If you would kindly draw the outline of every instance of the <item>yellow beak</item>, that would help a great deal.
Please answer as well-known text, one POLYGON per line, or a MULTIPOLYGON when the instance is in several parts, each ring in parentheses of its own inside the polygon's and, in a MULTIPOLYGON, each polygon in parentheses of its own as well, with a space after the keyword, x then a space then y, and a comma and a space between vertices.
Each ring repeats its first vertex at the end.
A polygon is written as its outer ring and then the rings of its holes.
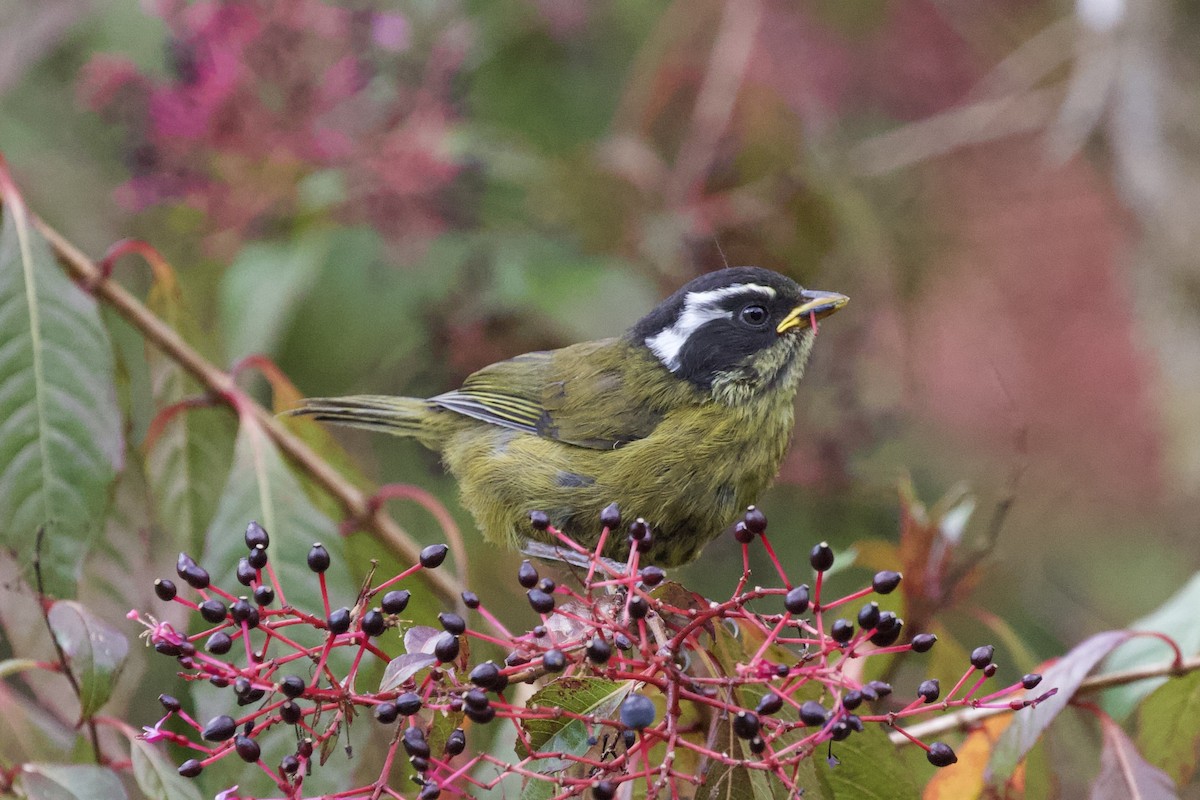
POLYGON ((799 327, 807 323, 812 316, 821 319, 834 313, 846 305, 850 299, 846 296, 838 293, 812 290, 805 290, 801 292, 805 302, 790 311, 777 327, 777 333, 782 334, 791 329, 799 327))

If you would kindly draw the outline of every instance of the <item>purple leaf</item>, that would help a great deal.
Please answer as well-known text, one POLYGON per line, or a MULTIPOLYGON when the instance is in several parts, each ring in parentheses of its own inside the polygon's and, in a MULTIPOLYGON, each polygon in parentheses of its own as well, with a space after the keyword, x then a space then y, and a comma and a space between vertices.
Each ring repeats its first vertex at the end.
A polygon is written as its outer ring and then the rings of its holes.
POLYGON ((1101 754, 1100 772, 1092 786, 1089 800, 1179 800, 1173 782, 1167 774, 1147 762, 1124 731, 1107 714, 1101 714, 1100 719, 1103 735, 1103 748, 1101 754))

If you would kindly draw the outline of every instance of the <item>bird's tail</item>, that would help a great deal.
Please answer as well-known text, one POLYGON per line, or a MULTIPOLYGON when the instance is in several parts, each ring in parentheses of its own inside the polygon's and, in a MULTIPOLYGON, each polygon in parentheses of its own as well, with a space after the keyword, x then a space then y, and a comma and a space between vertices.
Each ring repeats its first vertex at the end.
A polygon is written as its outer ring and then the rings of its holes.
POLYGON ((320 421, 330 422, 417 439, 423 441, 428 438, 429 431, 424 428, 432 407, 425 399, 374 395, 361 395, 336 398, 307 398, 301 406, 288 412, 289 415, 308 416, 320 421))

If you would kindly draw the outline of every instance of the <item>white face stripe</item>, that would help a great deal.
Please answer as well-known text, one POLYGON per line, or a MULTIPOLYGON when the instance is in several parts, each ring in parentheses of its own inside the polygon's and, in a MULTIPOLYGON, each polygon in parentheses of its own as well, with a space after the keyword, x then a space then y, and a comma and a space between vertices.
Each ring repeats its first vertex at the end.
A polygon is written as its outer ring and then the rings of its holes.
POLYGON ((773 287, 746 283, 700 292, 691 292, 685 298, 683 309, 673 325, 645 339, 645 344, 670 371, 674 372, 679 369, 682 348, 693 333, 708 322, 719 319, 732 317, 732 312, 719 307, 720 302, 728 297, 750 293, 760 293, 768 299, 774 299, 777 294, 773 287))

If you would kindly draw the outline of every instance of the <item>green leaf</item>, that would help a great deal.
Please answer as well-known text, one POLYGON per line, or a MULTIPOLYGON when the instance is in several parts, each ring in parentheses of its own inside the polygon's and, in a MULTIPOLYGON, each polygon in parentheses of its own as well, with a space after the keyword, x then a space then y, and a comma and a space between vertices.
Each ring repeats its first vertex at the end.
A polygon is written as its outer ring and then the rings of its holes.
MULTIPOLYGON (((582 677, 564 677, 551 682, 533 695, 526 705, 530 710, 538 706, 557 708, 579 714, 615 719, 620 705, 633 687, 633 681, 618 682, 600 678, 582 677)), ((591 747, 588 743, 589 729, 582 721, 565 717, 560 719, 533 719, 523 722, 531 746, 538 751, 549 751, 583 755, 591 747)), ((540 759, 531 767, 543 773, 555 772, 567 767, 569 762, 561 759, 540 759)), ((528 754, 519 738, 515 748, 522 758, 528 754)))
POLYGON ((118 776, 111 769, 89 765, 63 764, 44 764, 32 763, 21 766, 18 780, 28 800, 126 800, 128 796, 118 776))
MULTIPOLYGON (((1185 654, 1200 652, 1200 625, 1195 625, 1195 609, 1200 606, 1200 573, 1196 573, 1189 582, 1159 608, 1132 624, 1130 628, 1136 631, 1156 631, 1171 637, 1185 654)), ((1163 663, 1174 656, 1161 640, 1150 637, 1140 637, 1130 642, 1108 658, 1104 666, 1105 672, 1122 670, 1163 663)), ((1131 714, 1141 700, 1165 682, 1166 677, 1140 681, 1106 691, 1101 699, 1101 707, 1118 721, 1123 721, 1131 714)))
POLYGON ((1148 757, 1150 761, 1162 769, 1180 786, 1186 785, 1195 773, 1200 754, 1200 693, 1200 672, 1193 672, 1188 675, 1172 679, 1153 692, 1142 704, 1138 711, 1137 748, 1148 757))
POLYGON ((837 766, 831 766, 820 749, 811 756, 817 761, 816 774, 830 786, 832 797, 860 800, 902 800, 919 798, 921 794, 911 771, 880 726, 868 725, 863 732, 854 734, 842 742, 833 743, 832 752, 838 761, 837 766))
POLYGON ((249 522, 258 521, 271 535, 270 563, 285 594, 277 600, 324 618, 320 586, 316 575, 308 569, 306 559, 310 545, 319 541, 328 549, 333 563, 324 576, 332 607, 352 605, 357 595, 344 554, 343 542, 333 521, 318 511, 307 498, 299 482, 286 467, 279 453, 262 428, 250 418, 243 418, 235 445, 233 463, 218 506, 207 533, 203 562, 217 584, 228 587, 237 586, 235 575, 237 561, 245 554, 244 531, 249 522))
POLYGON ((179 775, 176 766, 154 744, 134 737, 131 741, 131 758, 134 777, 141 791, 151 800, 201 800, 201 795, 195 782, 179 775))
POLYGON ((122 633, 93 615, 81 604, 71 601, 59 601, 54 604, 48 613, 50 626, 57 642, 65 654, 80 691, 81 718, 86 719, 94 715, 108 700, 128 653, 128 641, 122 633))
POLYGON ((109 487, 123 456, 112 350, 93 299, 72 283, 57 265, 47 243, 32 227, 20 198, 6 194, 0 231, 0 544, 30 559, 37 529, 47 528, 41 558, 47 592, 61 596, 73 593, 77 567, 99 526, 109 487))

